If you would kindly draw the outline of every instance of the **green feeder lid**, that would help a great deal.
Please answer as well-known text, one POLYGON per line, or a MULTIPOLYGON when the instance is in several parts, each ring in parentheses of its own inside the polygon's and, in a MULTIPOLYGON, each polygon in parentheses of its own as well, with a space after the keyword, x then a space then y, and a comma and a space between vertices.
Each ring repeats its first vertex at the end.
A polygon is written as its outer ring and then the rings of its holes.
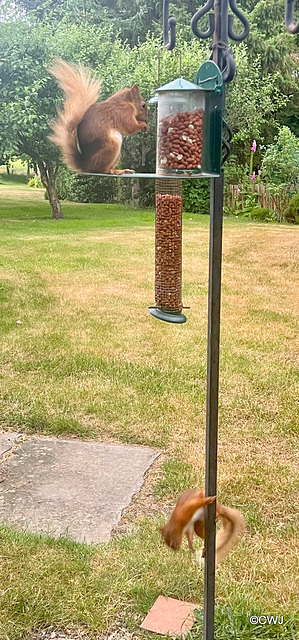
POLYGON ((171 82, 164 85, 160 87, 156 90, 157 92, 162 91, 171 91, 192 90, 198 90, 199 86, 198 85, 188 81, 181 77, 176 79, 171 82))

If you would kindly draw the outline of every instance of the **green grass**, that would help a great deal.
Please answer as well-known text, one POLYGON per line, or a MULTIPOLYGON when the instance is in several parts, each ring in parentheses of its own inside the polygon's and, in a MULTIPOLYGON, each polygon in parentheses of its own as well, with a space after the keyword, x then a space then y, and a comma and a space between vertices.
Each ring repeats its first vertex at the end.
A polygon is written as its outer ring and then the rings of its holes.
MULTIPOLYGON (((272 620, 267 624, 264 611, 256 609, 254 615, 261 618, 261 623, 250 623, 248 614, 246 610, 239 609, 237 612, 229 607, 215 606, 215 640, 253 640, 261 639, 282 640, 294 640, 298 637, 296 616, 290 616, 286 619, 281 615, 273 614, 272 620)), ((196 622, 191 634, 187 636, 187 640, 201 640, 203 628, 203 611, 196 610, 196 622)), ((271 614, 267 614, 268 620, 271 619, 271 614)))
MULTIPOLYGON (((161 517, 147 518, 141 506, 131 533, 104 545, 91 546, 24 533, 2 526, 0 537, 1 601, 0 638, 19 640, 35 628, 46 626, 104 631, 120 616, 140 638, 148 635, 137 628, 159 594, 203 604, 203 574, 184 548, 176 555, 161 544, 158 528, 165 518, 165 510, 187 486, 202 486, 204 474, 208 248, 208 216, 184 215, 183 302, 191 307, 185 326, 173 326, 153 320, 146 307, 154 303, 154 212, 113 205, 63 204, 65 220, 53 221, 42 193, 29 197, 18 194, 14 179, 0 201, 1 231, 1 307, 0 328, 2 335, 1 371, 1 425, 4 430, 145 444, 160 448, 165 456, 160 475, 152 489, 153 500, 161 501, 161 517)), ((298 316, 298 228, 282 225, 263 225, 231 219, 224 221, 223 276, 220 375, 219 452, 219 500, 241 509, 247 524, 247 535, 216 573, 216 640, 265 638, 294 640, 294 615, 297 610, 296 551, 298 480, 298 316), (285 615, 284 626, 250 627, 249 616, 262 614, 285 615)), ((200 640, 201 616, 192 635, 200 640)))
POLYGON ((23 175, 7 174, 4 170, 0 171, 0 185, 1 187, 6 186, 10 188, 16 189, 17 187, 22 188, 27 185, 26 175, 23 175))

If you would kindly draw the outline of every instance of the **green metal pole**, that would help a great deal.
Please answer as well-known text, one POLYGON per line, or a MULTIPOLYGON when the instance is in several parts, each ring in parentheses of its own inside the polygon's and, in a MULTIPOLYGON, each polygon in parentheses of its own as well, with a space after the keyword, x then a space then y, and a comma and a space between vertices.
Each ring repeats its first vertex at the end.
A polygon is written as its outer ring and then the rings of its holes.
MULTIPOLYGON (((207 392, 206 415, 206 451, 205 474, 205 496, 212 496, 217 494, 217 459, 218 437, 218 407, 220 320, 221 286, 222 240, 223 201, 224 181, 223 170, 221 176, 210 181, 210 230, 209 253, 209 283, 208 306, 208 338, 207 361, 207 392)), ((205 553, 204 586, 204 617, 203 640, 214 640, 215 594, 215 550, 216 528, 216 503, 214 502, 205 508, 205 553)), ((221 19, 227 11, 228 0, 215 0, 214 9, 215 21, 214 44, 221 39, 221 19)), ((213 60, 221 70, 220 50, 214 47, 213 54, 213 60)))
MULTIPOLYGON (((222 228, 223 202, 223 171, 219 178, 211 179, 210 204, 210 238, 209 271, 208 327, 207 380, 206 431, 205 495, 210 496, 217 495, 217 454, 218 432, 218 403, 219 369, 220 313, 221 291, 222 228)), ((204 640, 214 640, 214 613, 215 591, 215 566, 216 504, 214 502, 206 508, 205 527, 206 534, 205 539, 204 603, 204 640)))

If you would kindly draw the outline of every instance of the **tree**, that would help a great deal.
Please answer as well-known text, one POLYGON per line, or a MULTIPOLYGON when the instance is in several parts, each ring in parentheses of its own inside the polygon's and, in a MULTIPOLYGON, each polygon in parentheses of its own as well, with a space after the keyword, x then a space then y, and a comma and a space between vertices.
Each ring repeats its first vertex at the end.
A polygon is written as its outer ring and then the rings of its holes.
POLYGON ((49 74, 48 67, 56 54, 71 62, 79 62, 96 70, 98 66, 103 82, 102 95, 103 99, 124 85, 133 84, 134 70, 128 55, 130 51, 129 45, 123 45, 119 39, 115 38, 110 26, 102 29, 85 24, 81 26, 73 25, 67 27, 64 23, 52 25, 39 22, 28 18, 17 21, 0 23, 0 129, 5 151, 18 155, 26 154, 38 165, 43 183, 47 191, 54 219, 63 218, 61 206, 55 187, 58 170, 61 163, 60 151, 47 139, 50 132, 50 121, 56 116, 56 109, 62 100, 62 95, 54 78, 49 74))
POLYGON ((15 6, 18 14, 30 16, 37 21, 45 23, 53 22, 79 25, 84 23, 100 26, 110 26, 115 36, 119 35, 122 42, 128 42, 130 46, 135 46, 139 41, 144 41, 148 31, 152 31, 161 18, 162 14, 162 4, 153 0, 133 0, 129 3, 125 0, 68 0, 67 4, 65 0, 15 0, 15 6))
POLYGON ((249 161, 251 143, 253 139, 257 140, 259 146, 266 143, 266 133, 270 127, 275 128, 275 117, 280 108, 286 104, 287 99, 277 87, 277 80, 275 72, 263 77, 261 71, 262 62, 258 56, 254 64, 250 62, 246 45, 242 44, 234 48, 234 53, 236 61, 237 73, 233 82, 227 86, 226 118, 233 132, 232 151, 243 165, 249 161))
MULTIPOLYGON (((132 86, 137 79, 141 93, 148 99, 157 83, 152 74, 153 60, 146 55, 139 58, 141 72, 147 70, 146 81, 137 76, 136 67, 137 59, 128 44, 123 44, 119 38, 115 37, 111 27, 101 28, 84 24, 82 26, 61 24, 54 27, 27 19, 9 23, 0 23, 0 125, 1 137, 5 143, 5 149, 9 148, 17 155, 26 154, 38 165, 43 183, 47 190, 54 219, 62 217, 61 207, 55 188, 57 173, 61 163, 60 152, 48 139, 50 131, 49 123, 55 116, 57 107, 62 102, 62 95, 55 80, 48 72, 48 67, 55 55, 59 55, 64 59, 74 63, 79 62, 99 73, 102 80, 101 98, 104 99, 123 86, 132 86)), ((144 142, 141 136, 135 137, 134 144, 134 157, 142 152, 138 150, 144 142)), ((158 45, 153 41, 150 45, 151 52, 158 51, 158 45)))
POLYGON ((52 211, 52 218, 59 219, 63 217, 60 203, 55 190, 55 182, 60 161, 58 150, 46 139, 49 132, 49 120, 55 116, 58 92, 54 82, 47 71, 47 41, 49 37, 49 29, 43 26, 34 29, 29 23, 22 23, 0 24, 0 121, 1 135, 6 145, 17 155, 26 154, 38 165, 43 183, 47 191, 52 211))

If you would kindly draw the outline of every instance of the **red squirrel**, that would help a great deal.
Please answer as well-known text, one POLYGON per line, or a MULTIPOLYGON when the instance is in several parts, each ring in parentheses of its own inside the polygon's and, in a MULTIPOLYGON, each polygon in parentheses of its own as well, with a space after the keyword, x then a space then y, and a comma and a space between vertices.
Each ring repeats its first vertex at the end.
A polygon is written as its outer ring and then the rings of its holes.
MULTIPOLYGON (((184 534, 186 534, 190 551, 195 554, 193 544, 193 533, 205 540, 204 506, 216 500, 216 496, 210 497, 205 497, 204 491, 186 490, 180 497, 168 521, 161 529, 162 535, 166 544, 174 550, 180 549, 184 534)), ((236 510, 222 505, 216 502, 216 520, 220 518, 222 522, 222 526, 216 537, 216 564, 222 562, 230 550, 235 544, 240 534, 244 533, 245 529, 245 523, 242 515, 236 510)), ((202 558, 205 554, 204 548, 202 552, 202 558)))
POLYGON ((79 66, 75 68, 57 57, 49 72, 57 79, 65 94, 64 111, 58 110, 57 119, 50 124, 53 131, 49 139, 61 148, 65 163, 71 168, 79 172, 89 172, 115 174, 128 173, 135 173, 130 169, 119 170, 115 169, 120 159, 123 136, 128 136, 139 131, 147 131, 147 107, 145 101, 140 94, 136 83, 130 88, 124 88, 102 102, 97 102, 98 97, 101 86, 101 82, 92 76, 90 72, 79 66))

